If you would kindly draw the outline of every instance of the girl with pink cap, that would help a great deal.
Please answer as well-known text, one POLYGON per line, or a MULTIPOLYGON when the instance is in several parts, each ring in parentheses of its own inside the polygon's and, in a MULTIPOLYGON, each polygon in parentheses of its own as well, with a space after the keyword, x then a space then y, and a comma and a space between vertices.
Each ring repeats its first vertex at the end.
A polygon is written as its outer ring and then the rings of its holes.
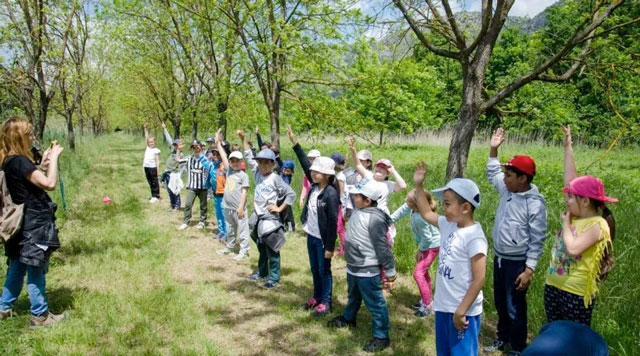
POLYGON ((615 232, 615 222, 605 203, 616 203, 617 199, 607 197, 604 192, 604 186, 601 179, 588 175, 578 177, 574 160, 570 126, 563 128, 565 137, 564 141, 565 155, 564 192, 567 209, 562 216, 562 231, 558 233, 552 249, 550 264, 546 274, 546 282, 544 294, 544 304, 548 322, 559 320, 569 320, 590 325, 595 296, 598 291, 597 282, 604 280, 613 265, 612 244, 615 232))

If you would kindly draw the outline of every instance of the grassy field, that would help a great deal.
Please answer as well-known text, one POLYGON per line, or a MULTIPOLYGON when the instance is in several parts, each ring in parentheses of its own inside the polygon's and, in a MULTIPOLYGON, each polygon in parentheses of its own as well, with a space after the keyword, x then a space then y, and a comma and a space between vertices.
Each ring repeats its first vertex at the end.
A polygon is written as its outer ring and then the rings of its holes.
MULTIPOLYGON (((63 246, 52 258, 47 293, 53 312, 67 312, 68 321, 49 329, 30 329, 27 290, 15 305, 19 316, 2 322, 0 330, 0 354, 5 355, 257 355, 358 354, 371 335, 369 313, 362 307, 356 330, 328 330, 324 325, 327 319, 314 319, 300 308, 312 290, 304 237, 290 235, 282 253, 283 269, 282 285, 275 291, 262 290, 245 278, 256 264, 257 256, 253 243, 250 259, 237 263, 228 256, 219 256, 213 252, 223 246, 211 239, 215 227, 211 224, 206 231, 190 229, 178 233, 181 214, 167 212, 167 195, 160 204, 148 205, 148 188, 140 165, 144 146, 142 139, 123 135, 111 135, 94 139, 84 138, 76 154, 65 151, 61 165, 69 207, 58 214, 63 246), (108 206, 102 203, 103 195, 109 195, 114 203, 108 206)), ((640 215, 640 164, 635 150, 617 150, 587 171, 582 170, 599 156, 599 151, 576 146, 579 171, 602 177, 609 195, 620 198, 621 203, 613 207, 618 233, 615 244, 617 266, 603 284, 595 305, 593 327, 605 337, 613 354, 631 355, 640 353, 640 329, 638 299, 640 284, 635 263, 640 257, 639 243, 640 229, 634 219, 640 215)), ((402 276, 396 293, 389 299, 392 347, 380 354, 391 355, 435 355, 433 318, 416 320, 408 306, 419 298, 411 273, 415 248, 406 219, 398 225, 395 253, 402 276)), ((517 153, 528 153, 537 160, 539 173, 535 181, 547 199, 549 214, 549 237, 557 233, 564 204, 560 190, 562 181, 562 149, 557 147, 507 145, 500 153, 503 160, 517 153)), ((395 145, 372 149, 375 158, 386 157, 392 159, 405 179, 410 180, 414 162, 423 158, 429 166, 427 187, 432 189, 443 184, 446 148, 436 146, 395 145)), ((476 216, 489 236, 498 197, 483 177, 488 148, 476 147, 471 152, 468 176, 480 184, 483 202, 476 216)), ((529 294, 529 331, 533 337, 545 321, 542 296, 545 266, 548 262, 551 239, 549 239, 529 294)), ((489 263, 482 336, 484 344, 493 337, 495 321, 492 293, 491 265, 489 263)), ((346 301, 346 282, 343 259, 334 261, 334 314, 341 312, 346 301)), ((389 204, 392 209, 402 204, 404 193, 392 195, 389 204)), ((346 151, 346 146, 317 146, 327 156, 333 150, 346 151)), ((293 152, 286 145, 282 150, 282 158, 294 158, 293 152)), ((299 190, 301 172, 296 172, 294 187, 299 190)), ((50 194, 59 202, 61 194, 57 191, 50 194)), ((6 274, 6 266, 1 264, 0 275, 6 274)), ((166 158, 166 147, 161 147, 166 158)))

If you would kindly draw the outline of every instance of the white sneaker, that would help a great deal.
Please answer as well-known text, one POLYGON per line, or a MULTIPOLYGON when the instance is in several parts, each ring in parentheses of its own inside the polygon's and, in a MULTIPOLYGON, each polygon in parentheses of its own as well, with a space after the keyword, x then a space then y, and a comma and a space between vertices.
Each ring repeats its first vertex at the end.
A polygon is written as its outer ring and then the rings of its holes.
POLYGON ((151 203, 155 203, 159 201, 156 197, 152 197, 149 201, 151 203))
POLYGON ((205 228, 205 223, 201 222, 199 222, 196 227, 196 228, 201 229, 205 228))
POLYGON ((236 260, 234 261, 239 261, 244 259, 249 257, 248 256, 248 255, 244 253, 240 252, 242 253, 240 253, 232 259, 236 260))
POLYGON ((182 223, 184 224, 181 224, 178 228, 178 230, 185 230, 188 226, 189 225, 182 223))
POLYGON ((225 247, 221 250, 216 251, 217 254, 221 255, 225 255, 233 252, 229 249, 225 247))

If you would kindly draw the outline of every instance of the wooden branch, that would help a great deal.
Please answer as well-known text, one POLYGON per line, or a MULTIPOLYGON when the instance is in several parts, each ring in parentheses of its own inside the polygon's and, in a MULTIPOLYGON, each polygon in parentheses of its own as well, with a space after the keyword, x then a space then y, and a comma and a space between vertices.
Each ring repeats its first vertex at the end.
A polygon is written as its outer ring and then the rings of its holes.
POLYGON ((593 33, 612 12, 624 3, 624 0, 613 0, 611 4, 601 13, 595 10, 590 24, 582 29, 578 28, 561 49, 554 55, 539 65, 530 72, 516 79, 488 100, 481 106, 481 110, 484 111, 493 106, 523 86, 535 80, 539 80, 540 75, 563 58, 587 37, 591 36, 593 33))
POLYGON ((449 4, 449 0, 441 0, 444 8, 447 15, 447 19, 449 23, 455 38, 457 47, 461 52, 466 50, 466 39, 463 33, 459 29, 453 13, 449 4))
POLYGON ((442 49, 436 47, 427 39, 422 31, 418 27, 414 20, 408 12, 401 0, 393 0, 395 5, 400 10, 407 21, 409 25, 420 41, 427 49, 437 55, 449 58, 458 59, 460 54, 460 53, 442 49))
POLYGON ((481 28, 478 34, 475 39, 470 46, 466 49, 465 53, 472 53, 478 45, 479 43, 484 37, 487 32, 490 25, 492 16, 493 8, 493 0, 482 0, 482 21, 481 28))

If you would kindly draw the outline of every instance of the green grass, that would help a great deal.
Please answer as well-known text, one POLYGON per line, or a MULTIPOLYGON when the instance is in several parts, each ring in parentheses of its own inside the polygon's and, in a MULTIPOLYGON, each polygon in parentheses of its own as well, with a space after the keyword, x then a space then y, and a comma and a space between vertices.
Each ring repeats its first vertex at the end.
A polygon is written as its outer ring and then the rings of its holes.
MULTIPOLYGON (((29 302, 25 289, 16 306, 19 317, 3 321, 0 330, 0 354, 5 355, 202 355, 239 355, 358 354, 371 335, 369 313, 362 307, 356 330, 326 330, 323 320, 314 319, 299 308, 311 292, 311 282, 304 238, 290 236, 282 253, 283 269, 282 286, 276 291, 263 291, 244 278, 257 263, 254 243, 250 261, 239 264, 212 252, 222 246, 211 240, 209 232, 190 230, 177 232, 180 216, 166 212, 167 200, 153 206, 148 204, 149 192, 141 167, 144 144, 142 139, 124 135, 110 135, 97 138, 82 137, 76 153, 64 151, 61 166, 69 208, 58 213, 63 247, 53 255, 47 282, 47 294, 53 312, 67 312, 68 321, 46 330, 28 328, 29 302), (108 194, 115 203, 106 206, 100 200, 108 194)), ((622 200, 611 208, 618 222, 615 249, 618 264, 603 284, 595 305, 593 326, 608 342, 614 355, 631 355, 640 353, 637 297, 640 287, 634 262, 640 259, 639 241, 640 231, 634 219, 640 215, 640 164, 633 150, 617 150, 587 172, 603 179, 608 194, 622 200)), ((420 297, 411 276, 416 248, 407 220, 399 223, 394 252, 402 275, 396 294, 389 299, 392 347, 385 355, 435 354, 433 319, 415 320, 407 306, 420 297)), ((546 198, 549 215, 549 237, 557 233, 564 204, 562 194, 562 148, 532 145, 504 147, 500 153, 503 160, 517 153, 531 154, 539 165, 535 182, 546 198)), ((419 158, 428 162, 428 188, 433 189, 443 183, 447 149, 435 146, 395 145, 372 149, 375 158, 389 157, 409 183, 414 164, 419 158)), ((467 174, 481 186, 482 205, 475 215, 489 237, 498 198, 483 176, 488 148, 473 148, 467 174)), ((529 294, 529 330, 533 336, 545 321, 542 292, 551 243, 550 237, 529 294)), ((484 343, 492 337, 496 318, 492 295, 491 263, 487 265, 488 279, 485 288, 485 312, 482 335, 484 343)), ((346 301, 346 285, 343 259, 334 261, 334 315, 342 310, 346 301)), ((578 169, 585 167, 600 155, 601 151, 576 147, 578 169)), ((405 193, 398 193, 391 196, 389 206, 393 210, 402 203, 405 193)), ((326 156, 334 150, 346 151, 346 146, 317 146, 326 156)), ((283 159, 294 158, 293 150, 286 144, 282 150, 283 159)), ((297 169, 292 186, 299 192, 301 172, 297 169)), ((59 204, 61 194, 56 190, 50 194, 59 204)), ((1 264, 0 275, 6 274, 6 266, 1 264)), ((63 138, 51 132, 49 137, 63 138)), ((166 158, 166 147, 161 147, 166 158)))

